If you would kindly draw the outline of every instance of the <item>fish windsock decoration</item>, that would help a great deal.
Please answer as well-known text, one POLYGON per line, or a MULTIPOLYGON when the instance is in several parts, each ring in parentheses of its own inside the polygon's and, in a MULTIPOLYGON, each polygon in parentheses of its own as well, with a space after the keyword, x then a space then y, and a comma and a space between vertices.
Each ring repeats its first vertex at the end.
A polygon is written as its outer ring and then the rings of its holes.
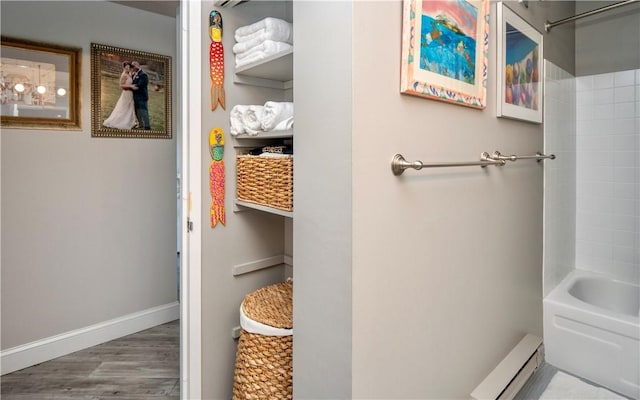
POLYGON ((210 208, 211 226, 213 228, 217 225, 218 221, 222 223, 222 225, 226 225, 225 200, 225 170, 223 158, 224 152, 224 134, 222 128, 214 128, 210 131, 209 140, 209 148, 212 159, 210 166, 210 191, 212 199, 210 208))
POLYGON ((222 36, 223 26, 221 13, 213 9, 209 16, 209 28, 211 41, 210 48, 210 70, 211 86, 210 90, 211 102, 211 110, 214 111, 219 103, 224 110, 225 108, 224 73, 224 49, 222 41, 222 36))

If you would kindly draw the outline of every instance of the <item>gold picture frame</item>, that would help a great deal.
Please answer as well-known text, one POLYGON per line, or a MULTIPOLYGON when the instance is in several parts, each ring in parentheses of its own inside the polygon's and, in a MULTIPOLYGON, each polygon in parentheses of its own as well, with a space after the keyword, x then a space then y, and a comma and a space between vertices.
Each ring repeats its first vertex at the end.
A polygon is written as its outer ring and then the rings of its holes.
POLYGON ((81 49, 77 48, 4 36, 1 36, 0 65, 0 122, 3 129, 77 130, 81 130, 81 49))
POLYGON ((144 138, 153 138, 172 139, 172 72, 171 57, 142 51, 121 48, 103 44, 91 43, 91 63, 92 137, 144 138), (138 83, 138 75, 145 75, 144 83, 138 83), (145 123, 145 117, 138 114, 143 108, 148 116, 145 123), (138 64, 141 71, 136 73, 133 64, 138 64), (129 77, 132 79, 122 85, 129 77))

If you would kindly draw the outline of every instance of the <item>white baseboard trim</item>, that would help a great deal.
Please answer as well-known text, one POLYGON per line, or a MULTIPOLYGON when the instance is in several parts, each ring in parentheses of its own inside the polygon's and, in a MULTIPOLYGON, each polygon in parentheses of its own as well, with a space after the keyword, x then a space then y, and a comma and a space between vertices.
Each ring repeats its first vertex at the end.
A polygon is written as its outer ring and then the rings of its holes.
POLYGON ((165 323, 178 319, 180 310, 178 301, 155 307, 92 325, 11 348, 0 352, 0 375, 6 374, 93 346, 131 334, 165 323))

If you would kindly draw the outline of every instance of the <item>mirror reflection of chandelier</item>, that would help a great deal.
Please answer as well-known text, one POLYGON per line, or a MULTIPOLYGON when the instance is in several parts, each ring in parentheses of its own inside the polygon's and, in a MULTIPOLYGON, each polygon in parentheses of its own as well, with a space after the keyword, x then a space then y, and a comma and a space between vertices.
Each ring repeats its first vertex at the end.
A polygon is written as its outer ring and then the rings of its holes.
POLYGON ((36 88, 36 90, 39 94, 43 95, 42 94, 46 93, 46 87, 41 84, 41 67, 39 63, 38 65, 38 84, 36 88))

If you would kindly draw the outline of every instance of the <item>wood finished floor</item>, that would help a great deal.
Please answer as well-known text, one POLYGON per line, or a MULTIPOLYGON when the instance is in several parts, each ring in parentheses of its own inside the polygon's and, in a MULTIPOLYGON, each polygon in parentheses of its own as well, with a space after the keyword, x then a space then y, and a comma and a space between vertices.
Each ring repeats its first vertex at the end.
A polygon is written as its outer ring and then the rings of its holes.
POLYGON ((96 400, 100 399, 139 400, 180 400, 179 377, 179 319, 150 329, 83 350, 0 377, 0 392, 2 400, 96 400))

